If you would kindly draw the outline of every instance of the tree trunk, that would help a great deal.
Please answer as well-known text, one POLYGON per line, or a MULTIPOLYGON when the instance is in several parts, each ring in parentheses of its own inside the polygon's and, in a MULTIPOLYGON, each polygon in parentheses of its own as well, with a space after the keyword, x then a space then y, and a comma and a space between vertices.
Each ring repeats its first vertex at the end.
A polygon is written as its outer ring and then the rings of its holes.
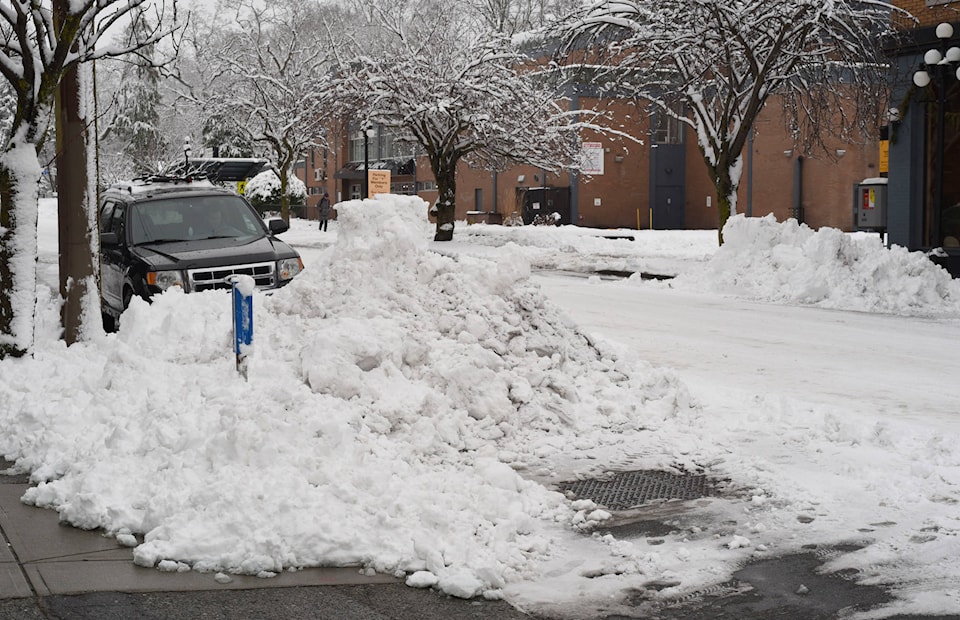
POLYGON ((717 195, 718 217, 718 243, 723 246, 723 229, 733 211, 733 198, 738 188, 731 176, 730 171, 730 167, 725 165, 719 165, 713 170, 711 170, 717 195))
POLYGON ((64 75, 59 86, 56 109, 57 133, 57 169, 60 295, 64 302, 60 312, 64 338, 68 346, 83 339, 85 330, 98 328, 100 324, 99 287, 95 267, 94 252, 98 247, 93 243, 96 229, 95 202, 89 182, 86 126, 81 111, 81 79, 78 66, 74 64, 64 75))
POLYGON ((36 302, 37 214, 40 168, 34 144, 20 142, 9 145, 0 160, 0 357, 19 357, 29 352, 33 342, 34 316, 36 302))
POLYGON ((289 223, 290 217, 290 200, 288 194, 288 166, 281 166, 279 171, 280 185, 280 200, 281 210, 280 215, 285 222, 289 223))
POLYGON ((438 199, 436 205, 436 224, 435 241, 452 241, 455 223, 456 173, 456 161, 445 161, 441 156, 430 158, 438 192, 438 199))
POLYGON ((0 359, 10 356, 19 357, 25 353, 26 349, 14 329, 14 323, 18 322, 14 310, 12 297, 16 289, 13 259, 16 254, 14 247, 18 224, 14 206, 16 188, 12 173, 6 166, 0 166, 0 359))

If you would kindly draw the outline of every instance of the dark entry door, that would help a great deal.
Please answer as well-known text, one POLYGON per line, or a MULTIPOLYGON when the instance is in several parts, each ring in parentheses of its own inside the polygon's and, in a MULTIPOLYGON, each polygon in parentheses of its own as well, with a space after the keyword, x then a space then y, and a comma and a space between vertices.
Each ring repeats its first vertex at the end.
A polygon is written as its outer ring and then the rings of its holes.
POLYGON ((651 148, 651 191, 650 199, 652 220, 651 227, 655 229, 685 229, 685 191, 686 179, 685 168, 686 150, 684 142, 680 140, 673 143, 660 143, 651 148))
POLYGON ((530 188, 525 191, 523 200, 522 217, 525 224, 531 224, 536 215, 548 215, 555 212, 561 215, 558 224, 571 224, 570 201, 570 192, 569 187, 551 187, 549 188, 530 188))
POLYGON ((669 186, 662 186, 657 188, 654 206, 652 228, 663 230, 676 230, 684 228, 684 209, 685 191, 683 187, 669 186))

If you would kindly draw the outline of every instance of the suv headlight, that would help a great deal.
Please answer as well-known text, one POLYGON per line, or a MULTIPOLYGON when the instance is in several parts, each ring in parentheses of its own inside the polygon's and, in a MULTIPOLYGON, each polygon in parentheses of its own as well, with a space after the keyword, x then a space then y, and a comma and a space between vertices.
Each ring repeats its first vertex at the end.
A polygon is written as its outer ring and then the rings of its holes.
POLYGON ((184 289, 184 283, 181 271, 170 270, 172 271, 159 271, 147 273, 147 284, 159 288, 162 292, 173 286, 178 286, 184 289))
POLYGON ((301 259, 298 257, 296 258, 281 259, 279 262, 279 276, 282 281, 290 280, 303 270, 303 264, 301 259))

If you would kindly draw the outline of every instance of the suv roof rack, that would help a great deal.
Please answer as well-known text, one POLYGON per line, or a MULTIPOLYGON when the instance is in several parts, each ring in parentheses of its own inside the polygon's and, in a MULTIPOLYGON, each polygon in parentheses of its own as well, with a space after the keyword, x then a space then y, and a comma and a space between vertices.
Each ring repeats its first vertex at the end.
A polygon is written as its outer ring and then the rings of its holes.
POLYGON ((135 177, 133 181, 140 181, 146 183, 189 183, 195 180, 192 176, 178 176, 162 174, 155 174, 141 177, 135 177))
POLYGON ((159 174, 155 174, 135 178, 130 181, 116 183, 110 186, 111 189, 115 189, 133 194, 136 191, 144 191, 152 189, 158 189, 162 186, 170 187, 185 184, 195 185, 200 182, 204 187, 214 185, 205 177, 178 176, 159 174))

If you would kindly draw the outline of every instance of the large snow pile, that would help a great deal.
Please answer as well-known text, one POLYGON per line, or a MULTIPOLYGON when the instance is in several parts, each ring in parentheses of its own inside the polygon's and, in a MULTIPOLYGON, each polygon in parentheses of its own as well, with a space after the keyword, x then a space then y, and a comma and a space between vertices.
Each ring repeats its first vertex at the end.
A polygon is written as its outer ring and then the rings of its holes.
MULTIPOLYGON (((270 296, 254 295, 254 342, 247 381, 236 370, 232 349, 230 297, 218 291, 186 295, 172 289, 149 304, 135 298, 115 334, 67 348, 54 339, 38 342, 35 358, 0 361, 0 451, 39 484, 27 492, 24 501, 57 510, 63 520, 81 528, 100 528, 133 546, 136 563, 166 570, 218 571, 269 576, 283 570, 320 565, 358 565, 407 577, 411 585, 432 585, 457 596, 496 595, 503 584, 534 575, 537 562, 551 556, 557 533, 606 516, 589 502, 572 502, 533 479, 594 449, 624 441, 622 433, 651 427, 690 428, 701 414, 672 376, 580 334, 528 280, 529 266, 508 251, 498 263, 465 256, 456 260, 427 250, 426 205, 418 198, 386 196, 339 204, 339 240, 290 285, 270 296)), ((629 450, 666 463, 676 462, 675 447, 650 433, 650 446, 635 444, 629 450)), ((54 309, 40 324, 55 325, 54 309)))
POLYGON ((850 235, 832 227, 815 231, 793 219, 778 224, 772 214, 760 219, 737 215, 730 218, 724 228, 724 243, 707 262, 693 267, 665 285, 677 288, 715 292, 759 300, 795 304, 808 304, 828 308, 909 315, 947 315, 960 313, 960 283, 921 252, 910 252, 901 246, 884 247, 879 237, 872 235, 850 235))

